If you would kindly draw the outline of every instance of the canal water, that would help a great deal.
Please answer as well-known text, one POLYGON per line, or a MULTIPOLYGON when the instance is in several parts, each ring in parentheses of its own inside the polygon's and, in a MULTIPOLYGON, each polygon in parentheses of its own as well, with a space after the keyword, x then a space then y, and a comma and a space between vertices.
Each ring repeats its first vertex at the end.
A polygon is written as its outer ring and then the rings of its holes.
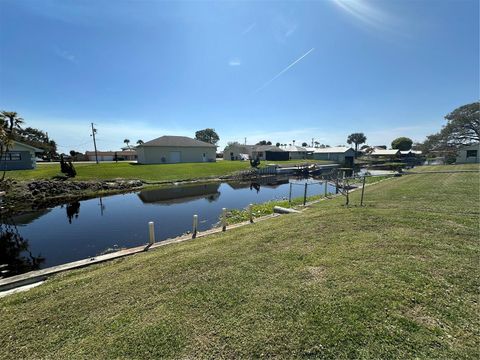
MULTIPOLYGON (((0 265, 8 264, 1 269, 3 277, 91 257, 110 251, 142 245, 148 243, 148 221, 155 221, 156 242, 181 235, 191 230, 193 214, 197 214, 199 218, 199 230, 203 231, 212 228, 218 223, 222 208, 233 209, 244 209, 251 203, 262 203, 273 200, 289 199, 290 183, 292 183, 292 198, 303 197, 305 182, 309 183, 308 196, 324 193, 324 186, 316 180, 308 179, 275 178, 263 179, 260 183, 242 182, 233 182, 185 185, 166 188, 149 189, 136 192, 86 200, 28 213, 2 220, 0 231, 0 265)), ((336 192, 334 186, 328 184, 328 193, 336 192)))

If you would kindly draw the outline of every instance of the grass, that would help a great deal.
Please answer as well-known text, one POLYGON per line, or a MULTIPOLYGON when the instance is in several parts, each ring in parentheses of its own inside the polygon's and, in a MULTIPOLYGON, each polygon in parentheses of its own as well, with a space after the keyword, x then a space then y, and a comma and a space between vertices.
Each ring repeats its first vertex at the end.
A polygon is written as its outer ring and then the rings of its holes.
POLYGON ((0 299, 0 358, 226 358, 291 357, 352 358, 478 358, 480 324, 478 295, 479 277, 479 176, 475 173, 410 175, 381 182, 367 188, 365 192, 366 207, 358 207, 360 192, 352 193, 352 207, 343 207, 344 198, 320 202, 300 214, 287 215, 205 238, 170 246, 112 262, 58 275, 35 289, 0 299))
MULTIPOLYGON (((250 165, 248 161, 219 161, 214 163, 191 163, 148 165, 139 165, 126 162, 112 163, 82 163, 74 164, 77 171, 77 175, 74 180, 105 180, 118 178, 129 179, 136 179, 148 181, 167 181, 191 179, 212 177, 217 176, 227 175, 237 171, 250 169, 250 165)), ((18 180, 26 180, 49 179, 60 174, 60 165, 48 163, 46 164, 38 164, 36 169, 32 170, 10 171, 6 172, 6 177, 18 180)), ((304 163, 305 160, 286 161, 274 162, 280 164, 293 164, 304 163)), ((273 162, 262 162, 262 167, 273 162)), ((327 163, 320 161, 309 161, 319 163, 327 163)))

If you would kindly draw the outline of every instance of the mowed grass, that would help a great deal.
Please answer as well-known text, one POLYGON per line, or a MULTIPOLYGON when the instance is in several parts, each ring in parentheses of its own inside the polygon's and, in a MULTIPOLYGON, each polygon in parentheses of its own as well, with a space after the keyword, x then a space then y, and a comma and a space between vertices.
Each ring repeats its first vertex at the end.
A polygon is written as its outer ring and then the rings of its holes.
MULTIPOLYGON (((128 162, 110 163, 73 163, 78 175, 72 180, 105 180, 121 178, 124 179, 136 179, 148 181, 167 181, 193 179, 204 178, 227 175, 238 171, 250 169, 251 167, 249 161, 218 161, 214 163, 187 163, 171 164, 143 165, 133 164, 128 162)), ((6 172, 6 177, 18 180, 25 180, 50 179, 55 176, 61 175, 59 163, 37 164, 37 169, 32 170, 10 171, 6 172)), ((269 162, 271 161, 262 162, 261 166, 273 163, 292 165, 306 162, 313 163, 330 163, 327 161, 307 160, 289 160, 291 161, 269 162)))
POLYGON ((318 203, 301 214, 287 215, 204 238, 169 246, 120 260, 58 275, 35 289, 0 299, 0 357, 7 359, 32 358, 254 358, 262 357, 301 358, 478 358, 480 324, 479 320, 479 173, 474 173, 410 175, 383 181, 365 188, 366 207, 358 207, 360 192, 351 193, 351 207, 343 207, 343 197, 318 203))

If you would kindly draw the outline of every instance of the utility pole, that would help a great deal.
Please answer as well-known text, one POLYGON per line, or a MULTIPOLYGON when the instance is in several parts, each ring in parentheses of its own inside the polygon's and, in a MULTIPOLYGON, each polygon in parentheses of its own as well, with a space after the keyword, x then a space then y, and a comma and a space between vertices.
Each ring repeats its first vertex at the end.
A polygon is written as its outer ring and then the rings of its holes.
POLYGON ((314 138, 312 138, 312 145, 311 145, 313 149, 314 145, 314 138))
POLYGON ((99 163, 98 160, 97 150, 96 143, 95 135, 97 131, 98 130, 94 128, 94 124, 92 123, 91 122, 92 133, 91 135, 93 138, 95 153, 95 157, 97 165, 99 163))
POLYGON ((248 144, 247 143, 247 139, 245 136, 244 141, 244 145, 248 144))

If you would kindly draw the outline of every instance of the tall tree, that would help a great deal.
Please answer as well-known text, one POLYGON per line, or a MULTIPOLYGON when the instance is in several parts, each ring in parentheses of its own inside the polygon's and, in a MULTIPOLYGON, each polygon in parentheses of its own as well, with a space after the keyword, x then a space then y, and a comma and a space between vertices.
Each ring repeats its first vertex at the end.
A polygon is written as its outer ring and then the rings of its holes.
POLYGON ((453 162, 457 151, 458 147, 462 145, 480 141, 480 101, 461 106, 445 116, 447 123, 440 131, 427 137, 424 142, 417 146, 425 154, 433 153, 436 156, 444 156, 448 162, 453 162))
POLYGON ((348 136, 347 141, 348 144, 352 144, 352 142, 355 146, 355 157, 358 150, 358 146, 361 144, 365 143, 367 139, 364 133, 353 133, 348 136))
POLYGON ((302 145, 302 147, 306 147, 309 145, 305 142, 303 142, 302 145))
POLYGON ((123 143, 124 142, 127 146, 129 149, 130 147, 129 145, 130 141, 129 139, 124 139, 123 143))
POLYGON ((145 144, 144 143, 144 141, 140 139, 138 140, 137 140, 136 144, 139 145, 145 144))
POLYGON ((441 131, 442 136, 450 143, 458 145, 471 143, 480 141, 480 101, 479 101, 461 106, 445 116, 447 123, 441 131))
MULTIPOLYGON (((0 166, 2 161, 6 161, 5 156, 12 146, 16 136, 17 131, 21 129, 21 124, 23 124, 24 120, 18 116, 16 112, 1 111, 0 114, 0 166)), ((2 181, 4 180, 6 172, 6 163, 3 167, 3 172, 1 180, 2 181)))
POLYGON ((406 151, 411 149, 412 147, 413 142, 410 138, 404 137, 401 137, 394 139, 391 144, 392 149, 397 149, 401 151, 406 151))
POLYGON ((215 145, 217 144, 220 139, 218 135, 213 128, 207 128, 202 130, 196 131, 195 135, 195 139, 215 145))

